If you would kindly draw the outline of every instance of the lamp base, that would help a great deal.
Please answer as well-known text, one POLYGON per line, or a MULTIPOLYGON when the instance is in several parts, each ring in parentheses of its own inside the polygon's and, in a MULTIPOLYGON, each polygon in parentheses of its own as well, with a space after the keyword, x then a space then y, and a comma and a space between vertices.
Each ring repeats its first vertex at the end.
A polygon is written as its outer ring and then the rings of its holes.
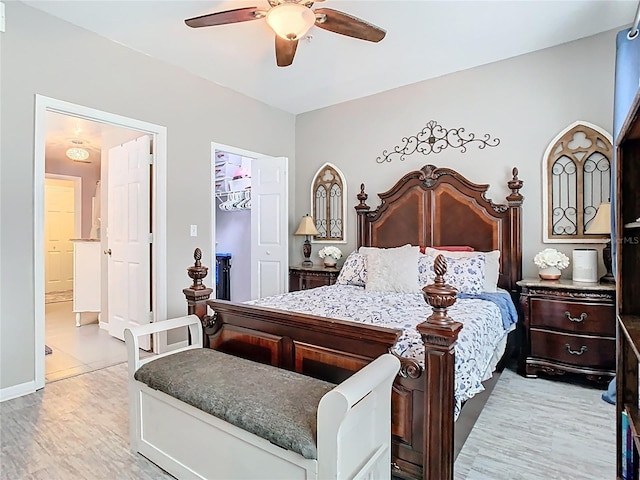
POLYGON ((600 278, 600 283, 609 284, 616 284, 615 279, 612 272, 612 262, 611 241, 608 241, 603 249, 603 259, 605 266, 606 270, 606 274, 600 278))
POLYGON ((302 262, 302 266, 307 267, 312 267, 313 263, 310 259, 311 252, 312 248, 311 244, 309 240, 309 236, 308 235, 303 245, 303 251, 304 261, 302 262))
POLYGON ((607 272, 607 274, 606 274, 600 278, 600 283, 607 284, 616 284, 615 279, 612 273, 613 272, 607 272))

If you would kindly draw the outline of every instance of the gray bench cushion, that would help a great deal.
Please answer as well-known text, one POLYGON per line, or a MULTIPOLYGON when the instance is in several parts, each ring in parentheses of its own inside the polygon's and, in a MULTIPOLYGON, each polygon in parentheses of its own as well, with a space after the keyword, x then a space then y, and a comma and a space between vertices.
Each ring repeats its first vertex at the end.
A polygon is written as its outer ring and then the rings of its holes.
POLYGON ((135 374, 135 379, 184 402, 263 438, 283 448, 296 452, 309 459, 317 459, 316 429, 317 409, 321 397, 336 385, 296 373, 232 356, 210 349, 195 349, 176 353, 153 361, 142 366, 135 374))

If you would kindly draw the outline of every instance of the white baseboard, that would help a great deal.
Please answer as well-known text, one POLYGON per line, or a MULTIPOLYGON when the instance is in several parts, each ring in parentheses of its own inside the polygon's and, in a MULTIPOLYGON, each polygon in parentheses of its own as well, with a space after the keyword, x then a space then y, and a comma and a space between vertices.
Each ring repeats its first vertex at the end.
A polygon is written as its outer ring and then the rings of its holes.
POLYGON ((99 328, 104 330, 108 330, 109 326, 109 324, 108 322, 104 322, 100 320, 99 321, 99 328))
POLYGON ((25 383, 13 386, 0 389, 0 402, 13 399, 18 397, 33 393, 36 391, 35 381, 31 381, 25 383))

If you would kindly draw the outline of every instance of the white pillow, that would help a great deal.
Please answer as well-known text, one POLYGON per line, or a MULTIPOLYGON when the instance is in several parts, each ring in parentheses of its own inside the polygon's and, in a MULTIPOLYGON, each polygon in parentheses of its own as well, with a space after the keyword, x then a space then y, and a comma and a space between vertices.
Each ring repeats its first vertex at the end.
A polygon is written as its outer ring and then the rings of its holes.
MULTIPOLYGON (((447 268, 445 276, 445 282, 450 285, 456 288, 460 293, 473 294, 477 295, 483 292, 485 277, 485 255, 481 253, 473 257, 459 258, 445 257, 447 268)), ((434 265, 435 257, 428 255, 421 255, 418 264, 418 269, 419 281, 422 286, 428 285, 433 283, 435 278, 434 265)))
POLYGON ((425 255, 433 256, 435 258, 438 254, 442 254, 446 257, 453 258, 472 258, 480 254, 485 255, 485 274, 483 291, 488 292, 496 292, 500 269, 500 251, 496 250, 488 252, 473 252, 451 251, 444 251, 435 249, 430 247, 425 247, 425 255))
POLYGON ((420 292, 418 281, 418 264, 419 248, 408 245, 395 248, 385 248, 361 247, 359 251, 366 259, 366 284, 364 288, 368 291, 414 293, 420 292))

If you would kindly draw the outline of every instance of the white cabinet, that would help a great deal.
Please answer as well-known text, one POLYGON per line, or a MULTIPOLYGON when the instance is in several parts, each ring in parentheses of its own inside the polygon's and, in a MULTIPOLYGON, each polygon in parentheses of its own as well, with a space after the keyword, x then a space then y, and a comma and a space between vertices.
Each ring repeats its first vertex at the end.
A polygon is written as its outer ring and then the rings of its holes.
POLYGON ((101 312, 101 254, 100 252, 101 244, 99 239, 73 239, 74 249, 73 303, 73 311, 76 315, 76 326, 81 326, 81 312, 101 312))

